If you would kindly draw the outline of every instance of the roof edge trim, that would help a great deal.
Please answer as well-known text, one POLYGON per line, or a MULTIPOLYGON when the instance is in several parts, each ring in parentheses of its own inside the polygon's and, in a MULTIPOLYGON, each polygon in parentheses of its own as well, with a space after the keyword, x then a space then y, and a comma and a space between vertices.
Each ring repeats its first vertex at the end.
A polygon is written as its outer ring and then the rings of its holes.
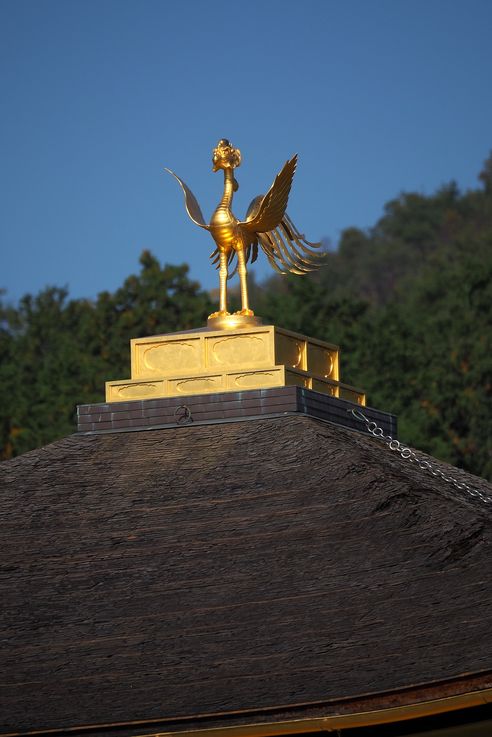
POLYGON ((390 723, 431 716, 492 703, 492 688, 423 702, 349 714, 327 715, 322 717, 291 720, 274 723, 252 723, 245 725, 179 731, 155 732, 138 735, 138 737, 192 737, 276 737, 280 735, 299 734, 320 731, 331 731, 335 729, 363 727, 390 723))
MULTIPOLYGON (((432 716, 449 712, 481 706, 492 703, 492 687, 470 692, 429 700, 380 709, 368 710, 347 714, 327 714, 321 717, 293 719, 279 722, 252 722, 240 725, 190 729, 176 729, 168 731, 148 731, 140 733, 135 737, 201 737, 277 737, 281 735, 291 735, 351 728, 379 725, 432 716)), ((83 731, 90 729, 136 727, 138 723, 124 722, 109 724, 100 724, 50 730, 39 730, 19 732, 0 733, 0 737, 22 737, 30 735, 47 735, 61 733, 83 731)))

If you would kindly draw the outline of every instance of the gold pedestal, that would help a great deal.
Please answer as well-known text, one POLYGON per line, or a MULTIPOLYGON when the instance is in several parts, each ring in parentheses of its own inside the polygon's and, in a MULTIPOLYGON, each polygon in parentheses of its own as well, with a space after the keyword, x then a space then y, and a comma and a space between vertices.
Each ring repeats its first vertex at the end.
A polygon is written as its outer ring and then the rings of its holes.
POLYGON ((233 330, 244 327, 254 327, 261 326, 263 323, 262 318, 254 315, 251 316, 247 315, 236 314, 218 315, 214 316, 210 316, 207 321, 207 328, 213 330, 233 330))
POLYGON ((337 346, 273 326, 263 326, 258 318, 231 315, 226 317, 260 322, 226 329, 213 329, 209 322, 209 327, 193 331, 161 335, 131 340, 131 379, 106 382, 106 401, 111 402, 247 390, 296 385, 365 405, 365 392, 339 383, 339 350, 337 346))

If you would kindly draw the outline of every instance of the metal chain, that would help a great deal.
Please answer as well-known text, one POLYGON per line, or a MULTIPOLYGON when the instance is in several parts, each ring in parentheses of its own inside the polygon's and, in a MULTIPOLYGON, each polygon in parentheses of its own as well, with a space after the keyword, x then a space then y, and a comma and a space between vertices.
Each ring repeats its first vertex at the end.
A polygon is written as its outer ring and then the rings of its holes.
POLYGON ((419 458, 413 450, 401 443, 390 435, 385 435, 383 429, 377 425, 377 423, 371 420, 359 410, 354 408, 347 410, 359 421, 364 422, 369 433, 386 443, 391 450, 399 453, 402 458, 412 463, 417 464, 420 469, 428 472, 434 476, 439 477, 446 482, 452 484, 460 491, 464 491, 472 497, 477 498, 484 503, 488 504, 492 504, 492 497, 485 494, 479 490, 470 486, 463 481, 459 481, 453 477, 449 476, 437 466, 424 459, 419 458))

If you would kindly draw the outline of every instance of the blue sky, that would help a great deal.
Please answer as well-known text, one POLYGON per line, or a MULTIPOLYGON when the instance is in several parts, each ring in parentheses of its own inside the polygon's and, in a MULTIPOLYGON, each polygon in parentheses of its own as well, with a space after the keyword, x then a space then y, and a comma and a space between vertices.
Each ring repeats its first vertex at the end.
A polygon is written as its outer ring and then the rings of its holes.
MULTIPOLYGON (((213 240, 188 220, 177 183, 162 170, 168 165, 190 185, 208 218, 221 195, 222 177, 211 172, 211 151, 219 138, 228 137, 244 154, 237 176, 241 187, 234 201, 236 215, 242 218, 252 197, 265 191, 286 159, 297 151, 300 161, 287 211, 311 241, 327 236, 335 244, 345 226, 369 227, 380 217, 384 203, 402 191, 430 192, 454 178, 462 189, 477 186, 477 176, 492 147, 492 3, 488 0, 268 0, 247 2, 144 0, 2 0, 0 7, 0 88, 2 93, 0 191, 0 283, 11 300, 51 284, 68 287, 73 297, 92 297, 104 289, 115 290, 129 274, 137 272, 139 252, 149 248, 162 262, 191 264, 191 275, 209 289, 218 282, 208 260, 213 240)), ((270 273, 263 260, 255 271, 260 278, 270 273)))

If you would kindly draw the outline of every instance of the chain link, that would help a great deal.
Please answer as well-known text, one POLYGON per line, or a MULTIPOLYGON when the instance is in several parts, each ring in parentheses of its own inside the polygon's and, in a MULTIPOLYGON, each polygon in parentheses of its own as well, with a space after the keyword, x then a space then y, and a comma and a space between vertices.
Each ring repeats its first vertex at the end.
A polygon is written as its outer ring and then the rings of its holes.
POLYGON ((385 435, 383 429, 378 426, 376 422, 370 420, 358 409, 347 409, 358 421, 364 422, 369 433, 386 443, 391 450, 399 453, 401 457, 411 463, 415 463, 421 469, 455 486, 458 490, 462 491, 486 504, 492 504, 492 497, 485 494, 479 490, 470 486, 463 481, 460 481, 448 475, 436 465, 424 459, 419 458, 413 450, 401 443, 390 435, 385 435))

